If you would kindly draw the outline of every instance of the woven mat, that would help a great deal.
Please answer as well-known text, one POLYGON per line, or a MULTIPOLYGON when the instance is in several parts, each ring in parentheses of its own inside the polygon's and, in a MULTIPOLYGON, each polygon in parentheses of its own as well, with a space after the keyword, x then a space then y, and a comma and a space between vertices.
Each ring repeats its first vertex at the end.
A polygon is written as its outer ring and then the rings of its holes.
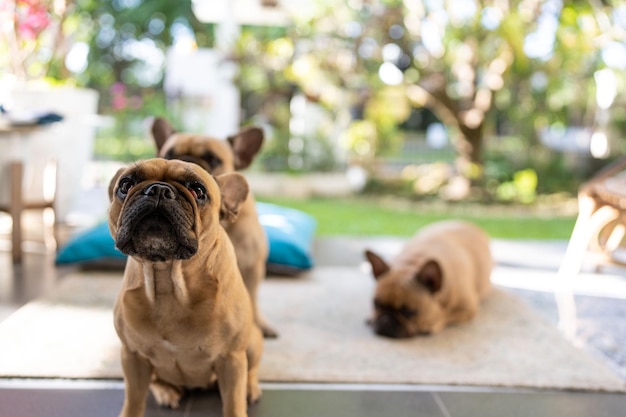
MULTIPOLYGON (((462 385, 589 390, 625 392, 626 383, 598 359, 568 343, 556 330, 521 300, 501 289, 496 289, 485 302, 477 318, 470 323, 449 328, 434 336, 399 341, 376 337, 364 323, 369 313, 374 283, 372 278, 353 267, 319 267, 299 278, 268 278, 261 287, 260 298, 261 308, 266 318, 280 333, 279 339, 265 341, 260 377, 262 381, 354 383, 388 383, 462 385)), ((120 273, 77 273, 66 278, 54 293, 26 305, 0 324, 0 376, 11 377, 98 378, 120 378, 119 342, 112 325, 112 306, 121 282, 120 273)))

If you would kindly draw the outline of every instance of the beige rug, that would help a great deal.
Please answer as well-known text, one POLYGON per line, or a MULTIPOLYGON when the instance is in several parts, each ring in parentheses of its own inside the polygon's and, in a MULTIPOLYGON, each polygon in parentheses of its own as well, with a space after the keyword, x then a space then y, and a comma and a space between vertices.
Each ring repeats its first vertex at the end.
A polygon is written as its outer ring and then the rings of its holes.
MULTIPOLYGON (((618 391, 626 391, 626 384, 598 359, 570 345, 558 332, 521 301, 499 289, 488 299, 476 320, 466 325, 450 328, 435 336, 403 340, 389 340, 375 336, 364 323, 370 308, 373 280, 355 268, 324 267, 298 278, 269 278, 262 286, 260 302, 266 317, 280 332, 280 339, 266 341, 261 372, 262 381, 358 383, 396 383, 493 386, 618 391)), ((28 304, 0 324, 0 377, 120 378, 121 374, 118 356, 119 342, 113 329, 111 308, 120 284, 120 274, 84 273, 67 277, 53 295, 28 304)))

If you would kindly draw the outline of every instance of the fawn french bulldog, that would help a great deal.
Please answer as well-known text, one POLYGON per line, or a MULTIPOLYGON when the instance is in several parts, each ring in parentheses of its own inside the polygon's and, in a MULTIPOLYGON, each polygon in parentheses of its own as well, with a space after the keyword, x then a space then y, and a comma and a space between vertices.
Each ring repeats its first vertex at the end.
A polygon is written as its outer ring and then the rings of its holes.
POLYGON ((420 230, 404 246, 400 252, 388 263, 368 249, 364 254, 371 265, 376 282, 373 314, 368 321, 376 334, 396 338, 404 338, 422 334, 433 334, 442 330, 446 325, 469 321, 477 314, 481 301, 488 293, 491 287, 490 276, 493 263, 487 234, 476 226, 465 222, 452 220, 434 223, 420 230))
MULTIPOLYGON (((159 156, 168 159, 178 159, 195 163, 214 176, 246 169, 251 164, 262 145, 264 138, 263 131, 256 127, 249 127, 224 140, 217 139, 204 135, 177 132, 164 118, 154 118, 152 132, 159 156)), ((261 329, 265 337, 272 338, 277 337, 277 332, 262 318, 257 305, 258 288, 266 276, 266 263, 269 250, 266 235, 259 221, 254 195, 249 191, 248 196, 241 206, 236 216, 223 216, 222 224, 234 246, 239 268, 252 300, 254 319, 261 329)))
POLYGON ((244 177, 237 173, 224 174, 214 178, 197 165, 181 161, 150 159, 119 170, 110 183, 109 228, 118 249, 129 256, 125 269, 122 286, 114 310, 114 324, 122 344, 122 365, 125 383, 125 398, 120 417, 140 417, 144 415, 148 390, 152 391, 157 403, 174 408, 178 406, 184 388, 201 388, 213 386, 217 380, 221 395, 224 416, 243 417, 247 415, 247 401, 253 402, 259 399, 258 371, 262 350, 262 336, 258 327, 254 325, 251 301, 238 268, 232 243, 220 223, 220 217, 235 215, 248 196, 248 185, 244 177))

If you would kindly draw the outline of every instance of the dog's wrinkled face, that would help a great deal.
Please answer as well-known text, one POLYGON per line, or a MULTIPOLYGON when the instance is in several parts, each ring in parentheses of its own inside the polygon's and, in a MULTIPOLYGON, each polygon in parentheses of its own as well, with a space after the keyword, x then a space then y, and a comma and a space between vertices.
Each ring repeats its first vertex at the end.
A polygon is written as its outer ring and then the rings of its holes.
POLYGON ((391 269, 378 255, 366 250, 366 256, 372 266, 372 271, 377 281, 373 303, 373 314, 368 321, 377 335, 395 338, 406 338, 418 335, 427 335, 442 330, 444 314, 440 305, 435 298, 436 293, 441 290, 442 272, 437 262, 430 259, 416 260, 416 264, 402 269, 391 269))
POLYGON ((210 210, 213 200, 219 193, 214 182, 194 166, 182 163, 169 164, 162 160, 148 160, 117 173, 111 192, 110 227, 117 247, 122 253, 152 261, 163 261, 167 259, 187 259, 194 255, 198 248, 198 234, 199 218, 204 211, 210 210))
POLYGON ((227 142, 222 140, 212 139, 192 134, 176 133, 166 143, 165 147, 161 151, 159 155, 166 159, 178 159, 197 164, 213 175, 219 175, 223 173, 235 171, 235 165, 234 156, 227 142))
POLYGON ((202 236, 207 233, 219 223, 220 213, 223 198, 226 207, 231 207, 236 211, 247 195, 248 189, 244 178, 238 174, 232 174, 215 179, 196 165, 182 161, 167 161, 163 159, 150 159, 138 163, 131 167, 120 170, 112 180, 109 189, 111 204, 109 212, 109 227, 117 248, 127 255, 155 262, 173 259, 188 259, 196 253, 202 236))
POLYGON ((221 140, 202 135, 176 132, 166 120, 161 118, 156 118, 153 123, 152 132, 159 156, 168 159, 178 159, 197 164, 215 176, 247 168, 261 148, 264 138, 263 131, 256 127, 248 127, 225 140, 221 140))

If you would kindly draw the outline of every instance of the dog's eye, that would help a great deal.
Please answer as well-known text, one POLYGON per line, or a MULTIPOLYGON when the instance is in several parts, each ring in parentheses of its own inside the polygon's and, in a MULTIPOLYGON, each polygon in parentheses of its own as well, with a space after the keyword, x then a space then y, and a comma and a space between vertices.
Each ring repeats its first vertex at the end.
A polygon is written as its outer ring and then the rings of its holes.
POLYGON ((417 311, 406 307, 403 307, 398 310, 399 314, 408 319, 409 319, 413 317, 417 314, 417 311))
POLYGON ((197 182, 193 182, 187 185, 187 187, 189 190, 197 200, 199 200, 203 201, 207 199, 207 195, 205 187, 201 183, 197 182))
POLYGON ((127 177, 122 179, 119 184, 118 191, 122 196, 125 196, 135 184, 134 180, 131 180, 133 179, 127 177))
POLYGON ((207 162, 211 169, 212 170, 216 169, 216 168, 222 164, 222 160, 212 153, 211 152, 207 152, 204 156, 204 160, 207 162))

